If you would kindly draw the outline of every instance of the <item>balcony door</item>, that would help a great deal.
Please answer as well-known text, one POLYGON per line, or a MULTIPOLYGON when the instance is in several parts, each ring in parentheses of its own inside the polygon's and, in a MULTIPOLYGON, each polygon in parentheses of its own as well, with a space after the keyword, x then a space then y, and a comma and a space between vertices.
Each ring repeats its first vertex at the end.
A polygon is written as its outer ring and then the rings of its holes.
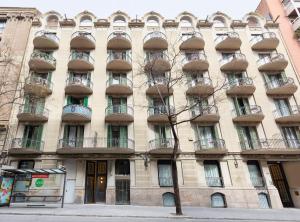
POLYGON ((282 133, 285 140, 285 144, 290 148, 300 148, 300 132, 298 127, 282 127, 282 133))
POLYGON ((197 126, 197 137, 200 142, 200 145, 202 149, 206 149, 213 148, 215 147, 215 143, 217 136, 217 131, 215 128, 215 126, 197 126))
POLYGON ((45 103, 45 99, 43 98, 39 98, 33 97, 29 95, 27 95, 25 96, 24 107, 24 112, 29 112, 29 113, 42 115, 44 110, 45 103))
POLYGON ((246 115, 250 113, 250 107, 248 98, 239 97, 241 98, 234 97, 236 98, 233 98, 234 104, 236 111, 236 112, 238 116, 241 115, 246 115))
POLYGON ((245 149, 254 149, 260 147, 260 142, 258 137, 258 133, 257 132, 256 127, 252 126, 238 126, 237 131, 238 129, 238 134, 241 144, 242 148, 245 149))
POLYGON ((112 113, 127 113, 127 98, 125 97, 113 97, 109 96, 108 99, 108 105, 110 108, 112 113))
POLYGON ((235 85, 240 85, 240 83, 245 76, 245 74, 243 73, 228 73, 227 76, 228 81, 230 85, 230 86, 235 85))
POLYGON ((281 73, 276 74, 276 73, 274 74, 266 74, 265 77, 266 83, 267 83, 269 88, 275 88, 280 87, 281 83, 283 79, 281 73))
POLYGON ((83 97, 79 97, 69 96, 67 98, 67 105, 80 105, 86 107, 88 106, 88 98, 87 96, 83 97))
POLYGON ((222 179, 221 172, 218 161, 204 161, 204 168, 206 181, 208 186, 213 187, 222 187, 223 185, 222 179))
POLYGON ((114 85, 118 85, 121 84, 125 85, 127 81, 127 78, 125 73, 110 73, 110 74, 109 78, 110 84, 114 85))
POLYGON ((62 145, 69 147, 81 147, 83 146, 84 130, 84 126, 82 125, 65 125, 64 130, 64 144, 62 145))
POLYGON ((289 103, 287 99, 275 99, 274 102, 275 102, 276 110, 279 116, 287 116, 291 115, 290 107, 289 103))
POLYGON ((75 84, 82 84, 86 86, 89 86, 90 79, 90 75, 86 73, 70 73, 69 77, 70 79, 70 83, 75 84))
POLYGON ((107 132, 107 145, 108 147, 121 148, 128 148, 128 131, 127 126, 118 126, 108 125, 107 132))
POLYGON ((163 125, 156 125, 155 127, 154 125, 155 139, 156 143, 156 147, 168 147, 172 146, 170 139, 172 138, 171 132, 171 128, 169 126, 163 125))
POLYGON ((43 125, 26 125, 24 131, 22 143, 23 143, 22 146, 28 148, 36 149, 39 150, 41 145, 41 141, 43 129, 43 125))

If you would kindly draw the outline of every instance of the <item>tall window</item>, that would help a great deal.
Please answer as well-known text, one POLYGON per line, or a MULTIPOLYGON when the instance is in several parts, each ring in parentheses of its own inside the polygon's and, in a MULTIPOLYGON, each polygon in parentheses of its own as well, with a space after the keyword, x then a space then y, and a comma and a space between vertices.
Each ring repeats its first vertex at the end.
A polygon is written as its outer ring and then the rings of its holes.
POLYGON ((290 148, 300 148, 300 132, 299 127, 282 127, 281 129, 283 136, 285 140, 285 145, 290 148))
POLYGON ((287 116, 291 115, 291 110, 290 105, 288 99, 274 99, 274 101, 276 108, 277 114, 279 117, 283 116, 287 116))
POLYGON ((155 140, 155 147, 172 147, 173 143, 171 130, 170 126, 164 125, 156 125, 154 126, 155 140))
POLYGON ((24 134, 23 132, 22 147, 40 150, 41 146, 42 148, 43 143, 41 139, 42 139, 43 125, 25 125, 24 134))
POLYGON ((82 125, 65 125, 64 130, 63 142, 63 146, 74 147, 81 147, 83 146, 84 134, 84 126, 82 125))
POLYGON ((259 203, 260 208, 270 208, 269 199, 267 194, 263 193, 259 193, 258 195, 259 203))
POLYGON ((118 126, 108 125, 107 132, 107 145, 108 147, 121 148, 128 148, 128 131, 127 126, 118 126))
POLYGON ((173 186, 172 173, 171 161, 165 160, 159 160, 158 163, 158 173, 159 185, 162 187, 169 187, 173 186))
POLYGON ((0 33, 2 33, 3 32, 6 25, 6 20, 0 20, 0 33))
POLYGON ((239 126, 237 127, 238 135, 240 140, 241 148, 244 149, 253 149, 261 147, 260 140, 259 140, 257 131, 255 126, 239 126))
POLYGON ((253 186, 256 187, 260 187, 264 186, 264 184, 262 174, 259 165, 260 164, 256 161, 248 161, 247 163, 250 176, 251 181, 253 186))
POLYGON ((222 187, 223 185, 221 173, 218 161, 204 161, 204 165, 205 175, 207 186, 214 187, 222 187))
POLYGON ((199 142, 200 147, 203 149, 215 148, 217 144, 216 143, 216 139, 218 138, 217 131, 217 130, 215 126, 200 126, 198 125, 196 129, 197 129, 197 138, 199 142))
POLYGON ((88 107, 88 96, 80 97, 68 96, 67 99, 67 105, 78 105, 86 107, 88 107))

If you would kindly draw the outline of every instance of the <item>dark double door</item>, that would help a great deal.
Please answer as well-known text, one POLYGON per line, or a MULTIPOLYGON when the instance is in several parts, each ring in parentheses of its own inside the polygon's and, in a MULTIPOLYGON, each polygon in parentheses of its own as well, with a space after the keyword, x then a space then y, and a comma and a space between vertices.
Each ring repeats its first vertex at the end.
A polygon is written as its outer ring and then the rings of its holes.
POLYGON ((107 161, 87 161, 86 170, 86 176, 85 197, 85 203, 105 203, 106 201, 106 197, 107 177, 107 161))
POLYGON ((274 186, 276 187, 279 193, 282 203, 284 207, 294 207, 289 190, 289 187, 285 176, 284 171, 281 164, 279 163, 269 163, 269 168, 274 186))

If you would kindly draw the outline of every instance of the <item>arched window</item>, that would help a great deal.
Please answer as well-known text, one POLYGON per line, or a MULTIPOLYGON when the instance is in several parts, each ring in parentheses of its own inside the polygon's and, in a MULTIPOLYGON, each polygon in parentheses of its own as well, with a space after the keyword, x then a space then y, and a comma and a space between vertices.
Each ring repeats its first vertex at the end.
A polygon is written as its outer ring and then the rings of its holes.
POLYGON ((58 26, 58 17, 55 15, 51 15, 47 17, 47 26, 58 26))
POLYGON ((264 209, 269 208, 270 208, 269 199, 267 194, 265 193, 260 193, 258 194, 259 204, 260 208, 266 208, 264 209))
POLYGON ((175 197, 173 193, 167 192, 168 193, 164 193, 162 196, 163 200, 163 206, 165 206, 170 207, 175 206, 175 197))
POLYGON ((116 26, 125 26, 126 24, 126 19, 122 16, 116 16, 113 21, 113 25, 116 26))
POLYGON ((180 27, 188 28, 192 27, 192 22, 190 18, 186 16, 184 17, 182 17, 180 21, 180 27))
POLYGON ((80 26, 92 26, 93 25, 91 17, 87 16, 83 16, 80 20, 80 26))
POLYGON ((213 20, 213 27, 226 27, 226 25, 225 21, 223 17, 217 16, 219 17, 215 17, 213 20))
POLYGON ((250 27, 259 27, 260 25, 257 19, 258 18, 253 17, 249 17, 247 20, 249 28, 250 27))
POLYGON ((158 27, 159 25, 159 19, 155 16, 150 16, 149 18, 148 16, 147 23, 146 22, 147 26, 152 27, 158 27))
POLYGON ((217 208, 225 208, 226 206, 226 202, 224 194, 220 193, 215 193, 211 195, 211 206, 217 208))

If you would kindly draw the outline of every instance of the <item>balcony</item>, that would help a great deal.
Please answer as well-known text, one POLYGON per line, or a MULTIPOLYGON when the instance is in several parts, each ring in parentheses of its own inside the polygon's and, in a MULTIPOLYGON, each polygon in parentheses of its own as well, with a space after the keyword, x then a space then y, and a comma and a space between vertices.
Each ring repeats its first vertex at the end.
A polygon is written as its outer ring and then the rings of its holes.
POLYGON ((112 138, 110 139, 106 138, 90 137, 92 138, 88 138, 68 139, 60 139, 59 142, 57 152, 59 154, 114 154, 133 154, 134 152, 134 141, 131 139, 126 139, 112 138))
POLYGON ((256 89, 257 88, 253 85, 253 81, 252 79, 247 77, 242 77, 244 78, 239 78, 229 81, 228 85, 228 89, 226 91, 227 95, 252 95, 256 89))
POLYGON ((44 31, 38 31, 35 35, 34 39, 33 40, 33 44, 35 49, 43 49, 54 50, 59 48, 59 39, 56 35, 56 33, 44 31))
POLYGON ((300 154, 300 140, 295 140, 291 139, 287 140, 283 139, 259 139, 261 140, 249 141, 245 141, 241 142, 242 153, 240 154, 251 155, 260 155, 258 154, 265 155, 279 155, 292 154, 290 155, 300 154))
POLYGON ((129 35, 125 32, 119 31, 115 31, 108 36, 107 49, 114 50, 120 49, 127 50, 131 49, 131 39, 129 35))
POLYGON ((90 53, 80 52, 71 52, 71 54, 69 58, 68 67, 69 70, 86 71, 90 71, 94 69, 94 59, 88 54, 90 53))
MULTIPOLYGON (((169 121, 168 116, 175 114, 175 108, 172 106, 170 106, 170 111, 167 105, 160 105, 158 106, 153 106, 148 108, 148 122, 155 123, 168 123, 169 121)), ((176 121, 176 119, 175 117, 171 117, 172 121, 176 121)))
POLYGON ((93 90, 92 89, 93 84, 92 83, 89 79, 83 79, 75 77, 69 77, 66 82, 65 91, 66 94, 71 95, 88 95, 92 94, 93 90))
POLYGON ((15 138, 12 140, 11 147, 8 151, 10 155, 40 155, 43 153, 44 143, 43 141, 39 140, 40 141, 29 139, 31 138, 15 138))
POLYGON ((296 105, 295 105, 288 108, 282 108, 284 107, 278 108, 281 110, 274 110, 273 112, 275 119, 276 122, 280 124, 295 124, 300 123, 300 107, 296 105))
POLYGON ((49 110, 43 107, 44 106, 39 106, 35 104, 24 104, 19 107, 19 111, 17 115, 18 120, 21 122, 44 122, 48 121, 49 110))
POLYGON ((277 38, 275 33, 273 32, 265 32, 260 35, 253 37, 250 41, 251 46, 253 50, 275 50, 277 47, 279 43, 279 39, 277 38))
POLYGON ((201 106, 199 105, 193 105, 190 109, 191 113, 191 117, 190 121, 194 123, 214 123, 218 122, 220 118, 217 107, 214 105, 201 106))
POLYGON ((263 114, 260 106, 254 105, 249 106, 251 107, 241 107, 232 111, 233 115, 233 122, 236 123, 260 123, 264 119, 264 115, 263 114))
POLYGON ((227 153, 227 149, 225 147, 225 141, 221 139, 208 139, 204 140, 196 140, 198 141, 194 142, 195 152, 196 155, 207 154, 218 155, 224 155, 227 153))
POLYGON ((235 53, 231 55, 221 59, 220 62, 220 69, 223 71, 242 71, 246 70, 248 66, 248 62, 246 59, 245 55, 241 53, 235 53))
POLYGON ((201 50, 203 49, 205 44, 202 34, 199 32, 191 32, 189 33, 182 33, 181 42, 180 47, 179 45, 180 50, 201 50))
POLYGON ((89 50, 91 50, 95 49, 95 43, 96 41, 92 34, 87 32, 82 31, 78 31, 74 33, 73 32, 71 39, 70 45, 71 49, 89 50))
POLYGON ((203 77, 199 77, 199 78, 189 80, 187 83, 188 89, 186 92, 187 95, 201 96, 202 95, 212 95, 214 91, 214 86, 213 88, 212 82, 210 78, 203 77))
POLYGON ((298 17, 292 22, 292 26, 296 36, 298 39, 300 36, 300 17, 298 17))
POLYGON ((170 70, 171 68, 171 66, 168 55, 164 52, 158 51, 160 52, 154 52, 146 53, 145 63, 145 67, 144 68, 145 72, 149 72, 153 73, 157 72, 158 73, 164 73, 170 70))
POLYGON ((112 77, 110 77, 108 81, 107 79, 106 86, 106 94, 111 95, 130 95, 133 93, 132 86, 133 88, 133 84, 131 80, 127 78, 121 78, 117 80, 112 77))
POLYGON ((45 52, 39 51, 34 51, 31 55, 30 61, 29 62, 29 66, 31 70, 55 70, 56 66, 56 59, 50 54, 45 52))
POLYGON ((151 50, 164 49, 164 50, 168 48, 168 44, 166 36, 162 32, 156 31, 155 31, 147 34, 144 38, 144 44, 143 46, 145 50, 151 50))
POLYGON ((215 45, 216 50, 239 50, 242 43, 238 33, 234 32, 229 32, 223 35, 218 36, 215 40, 215 41, 216 47, 215 45))
POLYGON ((134 121, 133 114, 133 108, 129 106, 125 105, 111 105, 107 107, 105 111, 106 112, 105 121, 105 122, 110 123, 130 123, 134 121))
POLYGON ((148 82, 148 89, 147 87, 146 93, 148 96, 155 97, 160 97, 160 95, 164 96, 168 96, 173 94, 173 88, 169 87, 169 79, 166 77, 154 77, 154 79, 150 79, 148 82))
POLYGON ((275 81, 272 81, 268 82, 265 84, 266 88, 266 94, 270 96, 285 95, 290 96, 294 94, 297 90, 297 86, 295 84, 293 79, 291 78, 282 78, 284 79, 279 79, 275 81))
POLYGON ((27 94, 31 94, 35 95, 39 97, 45 97, 51 94, 52 92, 52 86, 53 86, 52 82, 47 80, 47 79, 39 77, 33 75, 31 76, 26 78, 25 81, 24 90, 27 94))
POLYGON ((62 120, 62 121, 67 122, 90 122, 91 120, 91 116, 92 112, 91 108, 83 106, 84 105, 70 104, 72 105, 67 105, 63 107, 62 120))
POLYGON ((282 3, 284 6, 285 11, 287 16, 288 16, 293 13, 294 14, 296 14, 296 9, 298 8, 299 10, 300 6, 300 1, 298 0, 286 0, 282 1, 282 3))
POLYGON ((107 64, 106 69, 109 70, 122 71, 127 72, 131 70, 132 70, 132 61, 130 56, 129 53, 125 53, 121 52, 119 53, 109 53, 108 57, 107 58, 107 64))
POLYGON ((257 61, 257 64, 259 71, 279 71, 283 70, 287 67, 288 63, 283 54, 277 53, 273 53, 269 56, 266 56, 262 58, 257 61))
POLYGON ((209 64, 206 55, 203 53, 193 53, 195 54, 190 54, 185 56, 182 61, 182 66, 183 64, 182 70, 186 72, 191 71, 199 71, 208 70, 209 64))
POLYGON ((170 155, 173 153, 174 147, 174 139, 172 138, 161 138, 159 139, 150 140, 149 143, 149 152, 150 154, 163 155, 170 155))

